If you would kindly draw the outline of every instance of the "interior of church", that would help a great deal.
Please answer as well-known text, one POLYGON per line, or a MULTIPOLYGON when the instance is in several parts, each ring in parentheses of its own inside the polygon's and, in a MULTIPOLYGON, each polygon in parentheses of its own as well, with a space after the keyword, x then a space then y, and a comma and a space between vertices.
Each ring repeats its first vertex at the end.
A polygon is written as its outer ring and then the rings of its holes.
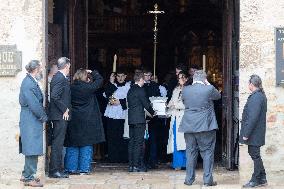
MULTIPOLYGON (((104 78, 108 78, 113 68, 114 55, 117 55, 117 68, 127 70, 128 80, 132 80, 131 76, 136 68, 144 68, 153 69, 153 41, 154 15, 148 12, 154 9, 154 4, 158 3, 158 9, 165 12, 158 15, 157 34, 156 73, 160 84, 166 83, 168 76, 175 75, 175 65, 184 64, 189 67, 197 67, 206 71, 209 81, 222 91, 222 100, 215 105, 219 127, 215 160, 230 170, 236 168, 238 163, 238 149, 237 144, 238 120, 238 96, 234 94, 238 89, 237 77, 238 63, 238 31, 234 29, 238 27, 238 10, 239 1, 217 0, 86 0, 82 1, 70 0, 51 0, 49 6, 48 41, 49 39, 48 58, 49 64, 55 63, 58 57, 66 56, 71 58, 72 66, 71 76, 79 68, 84 67, 90 69, 96 69, 102 74, 104 78)), ((103 146, 102 151, 96 158, 103 158, 103 146)))

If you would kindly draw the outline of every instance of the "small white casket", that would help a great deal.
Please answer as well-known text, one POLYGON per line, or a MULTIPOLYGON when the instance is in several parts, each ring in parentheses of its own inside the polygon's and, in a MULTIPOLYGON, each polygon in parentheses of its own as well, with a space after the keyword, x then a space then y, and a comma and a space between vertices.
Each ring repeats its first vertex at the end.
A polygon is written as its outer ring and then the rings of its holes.
POLYGON ((152 104, 153 109, 156 111, 158 116, 161 117, 166 117, 167 115, 166 110, 167 106, 166 108, 167 97, 151 97, 149 98, 152 104))

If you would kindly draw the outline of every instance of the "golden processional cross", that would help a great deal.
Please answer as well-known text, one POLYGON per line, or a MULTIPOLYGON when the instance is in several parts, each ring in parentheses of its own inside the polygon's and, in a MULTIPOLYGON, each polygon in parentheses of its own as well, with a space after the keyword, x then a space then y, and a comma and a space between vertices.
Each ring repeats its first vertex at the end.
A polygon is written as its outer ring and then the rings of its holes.
POLYGON ((162 11, 159 11, 158 8, 158 4, 155 4, 154 6, 154 10, 152 11, 148 11, 149 14, 154 14, 154 29, 153 27, 154 35, 154 42, 153 40, 154 48, 154 54, 153 56, 154 68, 153 72, 154 76, 154 80, 156 76, 156 62, 157 46, 157 38, 158 30, 157 26, 158 22, 158 14, 162 14, 166 12, 162 11))

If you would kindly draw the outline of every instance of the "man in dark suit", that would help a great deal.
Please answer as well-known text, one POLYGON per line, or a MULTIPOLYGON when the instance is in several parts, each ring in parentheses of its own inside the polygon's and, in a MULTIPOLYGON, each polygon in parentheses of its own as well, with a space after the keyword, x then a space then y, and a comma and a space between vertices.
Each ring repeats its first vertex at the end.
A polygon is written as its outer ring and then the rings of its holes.
POLYGON ((254 172, 249 182, 242 187, 246 188, 252 188, 267 185, 266 174, 261 157, 260 152, 260 147, 265 145, 266 121, 267 103, 267 99, 262 87, 262 83, 261 78, 257 75, 251 75, 249 82, 249 88, 252 93, 248 98, 243 111, 241 125, 242 125, 240 135, 240 142, 248 145, 248 152, 252 159, 254 163, 254 172))
POLYGON ((70 68, 70 59, 64 57, 59 58, 57 63, 58 71, 54 76, 50 84, 50 95, 49 114, 49 118, 53 123, 53 135, 51 147, 51 152, 49 168, 49 177, 56 178, 68 178, 68 175, 60 171, 61 169, 62 155, 63 145, 65 137, 67 126, 67 121, 69 120, 70 114, 69 114, 71 106, 71 100, 70 85, 67 79, 67 75, 69 74, 70 68))
POLYGON ((186 173, 186 178, 184 184, 188 185, 192 185, 195 180, 195 169, 198 155, 198 151, 199 151, 203 160, 204 173, 203 178, 205 186, 214 186, 218 184, 213 181, 213 172, 214 154, 216 139, 216 130, 218 127, 215 115, 214 108, 213 100, 217 100, 221 98, 219 91, 215 88, 207 81, 205 71, 199 70, 194 73, 193 80, 193 84, 185 87, 182 92, 182 98, 185 106, 185 110, 184 114, 179 131, 184 133, 186 144, 186 154, 187 158, 186 173))
POLYGON ((135 83, 130 89, 127 94, 128 110, 129 135, 130 139, 128 146, 129 162, 129 172, 143 172, 147 170, 141 165, 141 161, 143 154, 143 144, 146 124, 145 115, 145 108, 153 117, 155 113, 151 106, 149 99, 146 96, 144 88, 142 88, 144 84, 144 74, 141 72, 137 72, 134 76, 135 83))

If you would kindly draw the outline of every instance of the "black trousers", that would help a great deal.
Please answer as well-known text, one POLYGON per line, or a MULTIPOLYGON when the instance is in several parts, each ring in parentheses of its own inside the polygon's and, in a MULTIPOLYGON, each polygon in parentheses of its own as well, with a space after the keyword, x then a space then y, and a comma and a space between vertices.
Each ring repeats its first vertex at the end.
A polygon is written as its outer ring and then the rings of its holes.
POLYGON ((125 120, 123 119, 115 119, 107 118, 107 133, 108 153, 108 157, 110 162, 115 163, 126 163, 128 160, 128 147, 127 140, 123 138, 124 128, 124 124, 125 120))
POLYGON ((160 130, 160 124, 159 119, 155 117, 156 118, 153 118, 149 121, 148 126, 149 138, 147 142, 146 143, 146 160, 147 164, 152 165, 156 165, 158 160, 157 149, 158 151, 158 138, 160 130))
POLYGON ((143 146, 144 142, 145 126, 146 128, 145 124, 136 124, 134 125, 130 124, 129 127, 129 136, 130 138, 128 146, 129 164, 129 166, 141 167, 141 159, 143 159, 143 146))
POLYGON ((49 167, 49 173, 51 173, 51 174, 61 170, 62 158, 62 154, 63 146, 65 138, 66 131, 67 127, 67 121, 63 120, 55 120, 57 121, 52 121, 53 123, 53 135, 51 143, 51 151, 49 167))
POLYGON ((254 163, 254 171, 252 175, 252 177, 250 181, 254 182, 258 182, 265 179, 266 181, 266 173, 264 167, 263 162, 261 158, 260 152, 260 148, 259 146, 255 146, 249 145, 248 148, 248 152, 252 159, 254 163))

